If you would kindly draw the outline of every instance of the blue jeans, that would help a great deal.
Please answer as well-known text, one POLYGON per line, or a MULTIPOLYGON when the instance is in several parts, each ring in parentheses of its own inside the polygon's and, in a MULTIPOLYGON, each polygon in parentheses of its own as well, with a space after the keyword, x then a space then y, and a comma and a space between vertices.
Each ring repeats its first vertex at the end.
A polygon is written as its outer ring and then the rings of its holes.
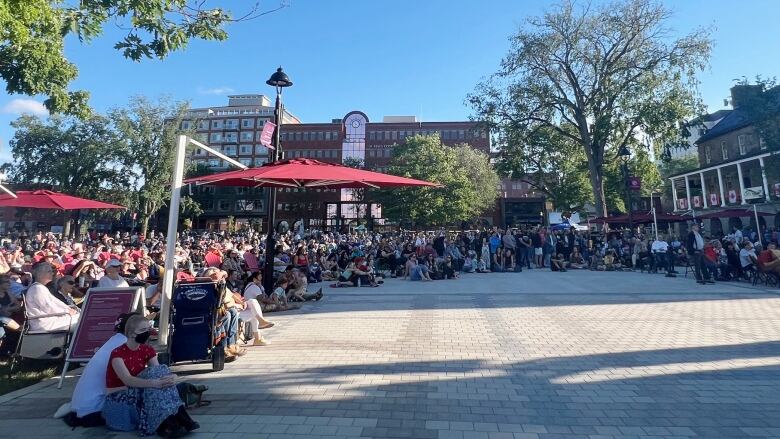
POLYGON ((238 312, 235 308, 229 308, 224 318, 223 324, 223 328, 225 332, 226 336, 222 342, 224 347, 225 342, 229 347, 237 343, 237 339, 239 319, 238 312))

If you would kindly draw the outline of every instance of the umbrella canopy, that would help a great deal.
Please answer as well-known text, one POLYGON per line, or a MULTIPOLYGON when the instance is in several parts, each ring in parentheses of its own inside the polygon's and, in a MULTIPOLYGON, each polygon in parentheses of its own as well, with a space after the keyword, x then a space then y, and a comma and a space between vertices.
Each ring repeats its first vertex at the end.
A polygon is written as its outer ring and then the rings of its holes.
POLYGON ((327 163, 309 159, 288 159, 256 167, 187 179, 183 183, 188 184, 249 187, 293 187, 316 188, 388 188, 410 186, 420 186, 439 187, 440 185, 424 181, 359 169, 352 168, 338 164, 327 163))
MULTIPOLYGON (((628 214, 625 214, 607 217, 601 217, 590 220, 591 223, 602 224, 600 223, 619 224, 626 224, 630 223, 628 214)), ((656 213, 656 220, 660 222, 682 222, 692 218, 679 215, 656 213)), ((635 211, 630 219, 634 224, 648 224, 654 221, 652 213, 636 213, 635 211)))
POLYGON ((0 207, 28 208, 69 210, 92 209, 123 209, 124 207, 112 204, 72 196, 45 190, 38 190, 34 191, 16 191, 17 199, 7 194, 0 195, 0 207))
POLYGON ((730 218, 747 217, 753 217, 757 212, 758 216, 773 216, 774 213, 758 211, 755 213, 752 208, 748 209, 728 209, 720 211, 714 212, 710 212, 702 215, 698 215, 696 219, 730 218))

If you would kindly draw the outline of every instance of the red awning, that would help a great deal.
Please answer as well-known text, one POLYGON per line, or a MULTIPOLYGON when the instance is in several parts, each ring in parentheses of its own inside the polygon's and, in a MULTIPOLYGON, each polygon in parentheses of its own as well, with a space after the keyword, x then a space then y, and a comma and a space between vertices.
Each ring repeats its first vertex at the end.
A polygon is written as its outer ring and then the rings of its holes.
POLYGON ((343 166, 339 164, 327 163, 309 159, 290 159, 262 165, 257 167, 186 179, 184 183, 206 185, 256 187, 293 187, 316 188, 386 188, 410 186, 422 186, 437 187, 441 185, 424 181, 343 166))
POLYGON ((73 210, 88 209, 123 209, 124 207, 112 204, 72 196, 45 190, 38 190, 34 191, 16 191, 17 198, 13 198, 10 194, 0 194, 0 207, 30 208, 43 209, 73 210))
MULTIPOLYGON (((752 208, 747 209, 727 209, 719 211, 714 211, 706 213, 701 215, 697 215, 697 219, 729 218, 748 217, 754 217, 755 214, 752 208)), ((757 211, 758 216, 772 216, 776 214, 768 212, 757 211)))

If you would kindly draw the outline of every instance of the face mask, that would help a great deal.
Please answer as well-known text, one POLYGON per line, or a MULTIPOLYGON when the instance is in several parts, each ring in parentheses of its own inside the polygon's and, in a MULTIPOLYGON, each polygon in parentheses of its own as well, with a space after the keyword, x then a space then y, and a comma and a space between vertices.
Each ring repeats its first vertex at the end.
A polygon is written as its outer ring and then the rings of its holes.
POLYGON ((148 331, 138 334, 136 334, 135 339, 136 342, 140 344, 145 344, 149 339, 151 335, 152 334, 148 331))

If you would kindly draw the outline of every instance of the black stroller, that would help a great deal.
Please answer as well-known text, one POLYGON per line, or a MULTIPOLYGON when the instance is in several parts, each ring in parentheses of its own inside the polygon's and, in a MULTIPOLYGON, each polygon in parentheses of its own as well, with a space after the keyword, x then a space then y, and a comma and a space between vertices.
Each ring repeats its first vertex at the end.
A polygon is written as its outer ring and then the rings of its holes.
POLYGON ((191 362, 212 361, 212 371, 220 371, 224 369, 225 357, 225 352, 217 337, 216 329, 219 323, 219 308, 223 301, 225 292, 225 282, 216 283, 208 279, 189 283, 179 282, 174 285, 168 343, 167 364, 190 361, 191 362))

